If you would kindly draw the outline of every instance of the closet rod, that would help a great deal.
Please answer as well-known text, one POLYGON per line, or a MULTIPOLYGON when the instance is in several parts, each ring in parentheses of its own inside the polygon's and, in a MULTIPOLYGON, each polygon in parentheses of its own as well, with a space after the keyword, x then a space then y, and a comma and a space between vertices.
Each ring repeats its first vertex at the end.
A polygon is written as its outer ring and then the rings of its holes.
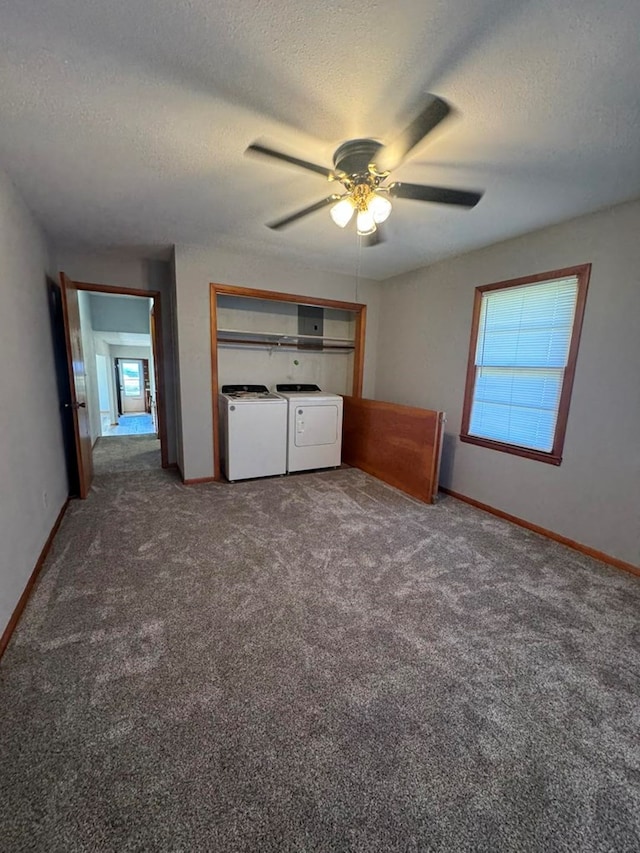
POLYGON ((289 342, 254 340, 218 337, 217 342, 223 345, 232 345, 241 347, 246 346, 255 346, 266 347, 270 349, 292 349, 296 351, 302 351, 307 350, 311 352, 323 350, 348 351, 354 351, 354 345, 334 344, 323 344, 317 348, 307 345, 299 345, 289 342))

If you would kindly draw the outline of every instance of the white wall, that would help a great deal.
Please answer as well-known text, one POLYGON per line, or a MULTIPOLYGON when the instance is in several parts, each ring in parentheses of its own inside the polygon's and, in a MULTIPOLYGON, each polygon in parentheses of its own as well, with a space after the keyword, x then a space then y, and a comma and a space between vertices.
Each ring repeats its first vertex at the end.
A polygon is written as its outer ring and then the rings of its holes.
POLYGON ((98 388, 98 396, 100 415, 111 413, 108 375, 109 371, 109 360, 106 356, 96 353, 97 376, 98 388))
POLYGON ((100 333, 94 333, 93 338, 94 348, 97 356, 101 356, 105 358, 106 376, 106 381, 109 405, 108 408, 110 419, 110 424, 113 426, 117 425, 118 421, 117 403, 114 364, 111 356, 109 344, 103 338, 100 333))
MULTIPOLYGON (((218 375, 220 384, 263 384, 271 388, 277 383, 290 382, 316 384, 323 390, 343 395, 352 393, 353 352, 315 351, 274 346, 264 347, 246 347, 236 344, 222 344, 218 350, 218 375)), ((294 336, 298 333, 298 305, 290 303, 221 296, 218 300, 217 318, 220 329, 254 332, 272 332, 294 336)), ((324 313, 323 334, 353 340, 355 329, 355 313, 326 309, 324 313)))
POLYGON ((353 361, 353 353, 345 353, 316 352, 292 349, 281 350, 277 348, 249 348, 235 345, 219 347, 218 362, 218 374, 220 384, 263 384, 270 388, 274 387, 277 383, 308 383, 315 384, 323 390, 343 395, 352 393, 353 361))
POLYGON ((210 283, 214 282, 367 304, 367 337, 365 351, 364 396, 372 396, 374 392, 380 283, 363 280, 357 281, 356 276, 343 276, 284 263, 271 258, 237 254, 224 250, 190 246, 175 246, 176 301, 183 451, 180 467, 186 480, 213 476, 213 443, 211 386, 210 283))
POLYGON ((172 310, 172 280, 170 263, 118 255, 113 253, 80 253, 59 247, 55 251, 57 268, 63 271, 73 280, 115 287, 126 287, 144 290, 155 290, 160 292, 162 304, 162 340, 164 359, 165 397, 168 463, 176 462, 177 434, 176 418, 175 357, 172 310))
POLYGON ((63 446, 45 273, 50 269, 48 250, 43 233, 4 173, 0 172, 0 358, 3 368, 0 372, 0 563, 0 633, 4 630, 18 602, 67 495, 68 489, 63 446))
POLYGON ((444 486, 637 566, 640 560, 640 202, 634 202, 555 226, 438 264, 384 283, 376 394, 381 399, 445 410, 448 418, 441 481, 444 486), (474 292, 475 286, 589 262, 593 264, 567 430, 562 465, 558 467, 459 442, 459 437, 474 292))
POLYGON ((101 426, 96 357, 96 352, 93 333, 90 294, 85 291, 78 291, 78 299, 82 346, 85 370, 86 396, 91 441, 92 447, 101 433, 101 426))

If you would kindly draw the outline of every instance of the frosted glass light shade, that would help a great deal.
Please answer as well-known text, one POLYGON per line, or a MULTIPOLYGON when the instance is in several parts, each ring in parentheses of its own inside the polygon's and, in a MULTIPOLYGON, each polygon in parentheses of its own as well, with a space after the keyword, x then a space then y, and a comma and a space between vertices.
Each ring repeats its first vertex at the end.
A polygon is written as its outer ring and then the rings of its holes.
POLYGON ((357 229, 357 235, 364 236, 371 234, 376 231, 376 224, 371 212, 367 209, 358 211, 356 223, 357 229))
POLYGON ((368 203, 368 210, 371 214, 375 223, 382 223, 388 218, 391 212, 392 208, 391 202, 384 196, 375 194, 368 203))
POLYGON ((335 224, 342 228, 344 228, 350 221, 353 215, 355 209, 352 200, 349 198, 343 198, 330 208, 330 213, 331 217, 335 224))

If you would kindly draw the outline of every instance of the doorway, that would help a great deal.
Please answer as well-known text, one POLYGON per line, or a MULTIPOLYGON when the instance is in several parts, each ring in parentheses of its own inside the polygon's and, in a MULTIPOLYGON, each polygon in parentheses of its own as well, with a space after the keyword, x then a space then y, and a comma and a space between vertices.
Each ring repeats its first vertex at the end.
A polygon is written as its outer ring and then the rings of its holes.
MULTIPOLYGON (((110 413, 101 408, 101 436, 145 435, 158 434, 157 415, 157 393, 149 364, 149 359, 116 358, 112 360, 116 389, 116 406, 117 420, 113 423, 110 413)), ((104 372, 103 385, 107 385, 107 376, 104 372)), ((99 383, 103 373, 99 370, 99 383)))
MULTIPOLYGON (((143 359, 117 359, 120 383, 122 391, 122 400, 123 414, 140 414, 146 411, 146 399, 144 381, 143 359)), ((146 366, 148 375, 148 363, 145 359, 146 366)))
POLYGON ((101 436, 156 434, 158 430, 157 415, 157 401, 158 395, 148 358, 115 358, 113 365, 116 387, 116 401, 117 423, 110 423, 110 415, 101 413, 102 419, 101 436))
POLYGON ((86 475, 80 491, 82 498, 88 494, 94 463, 98 473, 136 469, 136 459, 144 457, 144 467, 168 467, 164 394, 161 297, 159 292, 71 281, 61 273, 63 292, 68 303, 77 303, 78 309, 67 316, 67 339, 77 349, 69 360, 69 370, 72 381, 71 408, 75 418, 84 421, 76 433, 87 438, 75 443, 80 468, 86 475))

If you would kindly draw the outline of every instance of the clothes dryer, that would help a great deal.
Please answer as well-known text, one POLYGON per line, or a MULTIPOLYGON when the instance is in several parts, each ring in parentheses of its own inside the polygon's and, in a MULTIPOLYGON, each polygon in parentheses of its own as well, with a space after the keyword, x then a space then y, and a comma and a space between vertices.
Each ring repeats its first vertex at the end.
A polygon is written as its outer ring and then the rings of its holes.
POLYGON ((287 472, 291 472, 340 466, 341 462, 343 399, 339 395, 321 391, 317 385, 309 384, 277 384, 276 391, 288 400, 287 472))

